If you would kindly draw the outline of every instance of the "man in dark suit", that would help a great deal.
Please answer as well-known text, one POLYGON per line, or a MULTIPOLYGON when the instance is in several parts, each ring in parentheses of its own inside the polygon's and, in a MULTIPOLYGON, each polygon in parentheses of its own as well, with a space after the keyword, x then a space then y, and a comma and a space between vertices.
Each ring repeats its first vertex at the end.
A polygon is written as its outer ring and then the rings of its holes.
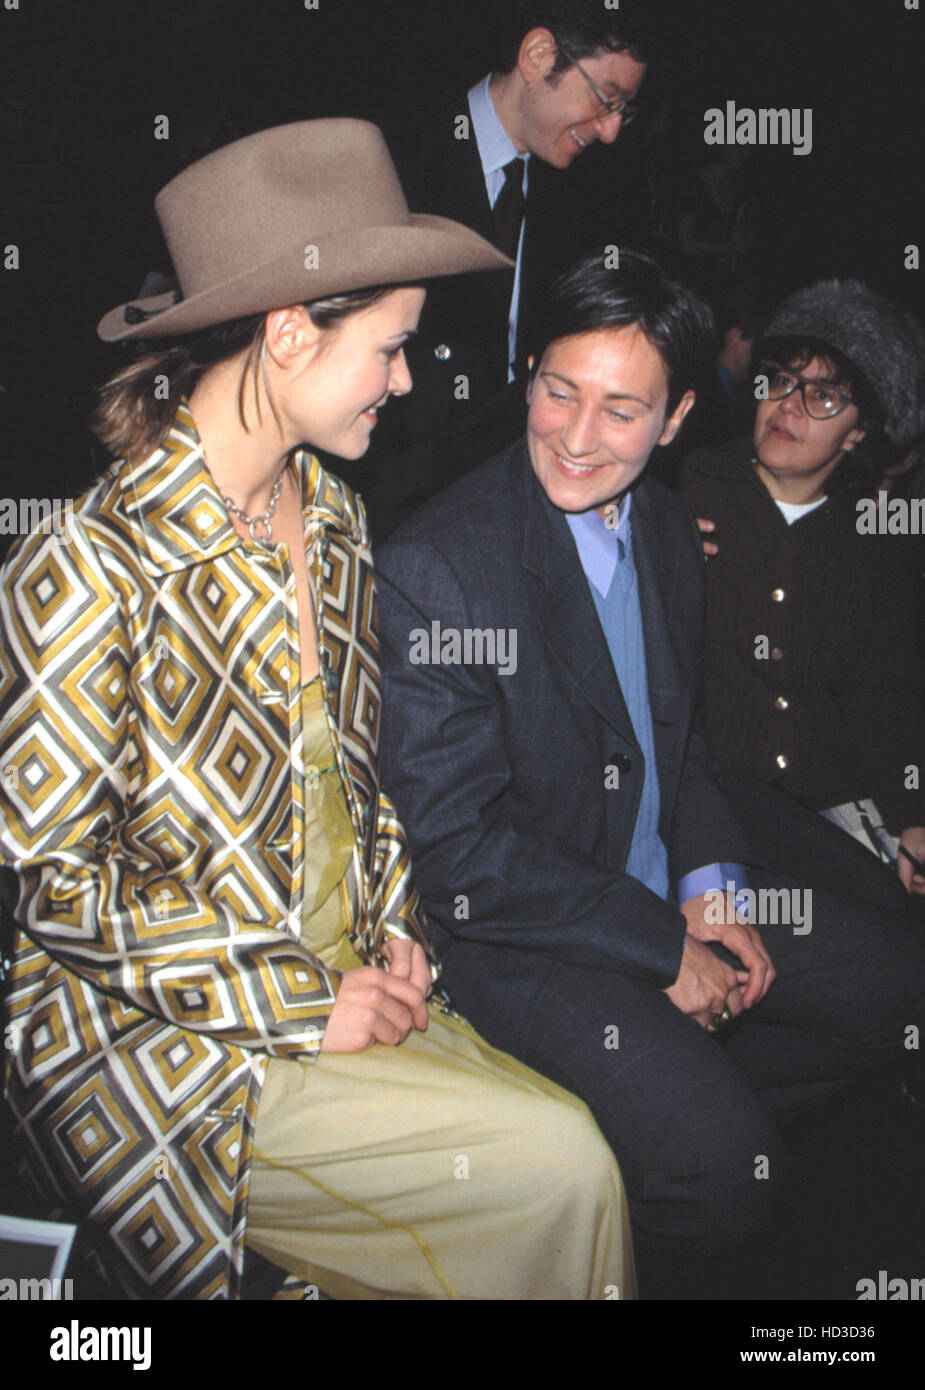
POLYGON ((766 1220, 789 1163, 777 1124, 900 1053, 904 1027, 918 1015, 925 976, 924 943, 898 924, 781 876, 782 865, 747 843, 715 780, 698 714, 704 564, 696 525, 679 500, 643 471, 653 447, 670 442, 692 403, 697 350, 709 341, 709 310, 646 258, 623 253, 616 271, 589 257, 556 284, 538 333, 526 439, 459 481, 403 525, 377 555, 384 677, 383 774, 402 816, 448 986, 459 1007, 488 1038, 584 1097, 620 1160, 631 1204, 644 1295, 696 1295, 741 1240, 766 1220), (734 909, 732 883, 748 897, 752 924, 734 909))
POLYGON ((513 271, 472 276, 459 285, 440 284, 430 289, 416 340, 407 350, 414 392, 384 415, 362 468, 349 473, 335 465, 362 493, 375 539, 382 540, 405 515, 468 468, 510 443, 523 429, 523 338, 530 307, 537 295, 580 251, 608 235, 608 219, 575 205, 560 174, 594 142, 612 143, 631 116, 652 43, 638 0, 618 9, 606 9, 601 0, 525 0, 517 6, 518 24, 508 60, 467 91, 455 93, 435 111, 416 111, 413 124, 384 125, 410 207, 459 220, 495 243, 516 262, 513 271))

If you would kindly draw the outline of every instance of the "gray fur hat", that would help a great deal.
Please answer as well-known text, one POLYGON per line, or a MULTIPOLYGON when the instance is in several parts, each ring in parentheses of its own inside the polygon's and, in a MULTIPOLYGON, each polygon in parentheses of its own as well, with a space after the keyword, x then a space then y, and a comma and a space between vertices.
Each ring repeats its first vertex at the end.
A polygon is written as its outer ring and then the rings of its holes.
POLYGON ((856 280, 824 280, 787 298, 775 311, 763 337, 799 337, 815 339, 834 347, 864 376, 883 407, 885 418, 884 432, 893 444, 903 447, 925 433, 925 331, 913 316, 856 280))

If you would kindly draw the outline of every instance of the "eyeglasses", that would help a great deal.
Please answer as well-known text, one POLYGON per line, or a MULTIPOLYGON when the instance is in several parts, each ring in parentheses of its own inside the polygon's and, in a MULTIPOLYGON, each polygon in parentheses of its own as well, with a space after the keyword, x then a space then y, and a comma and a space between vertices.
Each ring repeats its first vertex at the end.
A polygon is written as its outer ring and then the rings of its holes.
POLYGON ((620 116, 624 126, 630 123, 638 113, 638 107, 631 102, 621 98, 607 97, 578 60, 560 43, 558 47, 563 56, 578 70, 594 94, 600 105, 593 118, 596 121, 604 121, 614 116, 620 116))
POLYGON ((816 419, 828 419, 837 415, 852 403, 852 397, 834 389, 826 383, 805 378, 793 372, 782 369, 773 364, 764 364, 762 371, 769 377, 768 396, 771 400, 785 399, 799 388, 805 410, 810 417, 816 419))

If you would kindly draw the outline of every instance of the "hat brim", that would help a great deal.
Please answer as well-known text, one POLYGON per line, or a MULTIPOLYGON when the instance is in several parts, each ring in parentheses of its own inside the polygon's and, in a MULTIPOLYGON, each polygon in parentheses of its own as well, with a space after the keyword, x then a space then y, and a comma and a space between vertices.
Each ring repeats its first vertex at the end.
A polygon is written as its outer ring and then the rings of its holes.
POLYGON ((172 292, 118 306, 103 317, 97 327, 98 336, 107 342, 180 336, 242 317, 370 286, 417 282, 474 271, 511 269, 514 263, 483 237, 451 219, 423 214, 410 214, 410 225, 369 227, 338 237, 311 239, 258 267, 177 302, 172 292), (126 320, 126 310, 140 310, 147 316, 137 324, 126 320))

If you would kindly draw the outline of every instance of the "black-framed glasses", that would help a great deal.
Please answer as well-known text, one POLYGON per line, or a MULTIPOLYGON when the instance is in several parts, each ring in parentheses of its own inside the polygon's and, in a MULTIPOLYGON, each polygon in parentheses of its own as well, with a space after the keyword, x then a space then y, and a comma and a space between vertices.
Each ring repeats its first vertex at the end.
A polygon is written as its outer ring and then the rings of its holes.
POLYGON ((804 408, 810 417, 816 419, 829 419, 841 413, 852 401, 852 397, 822 381, 808 379, 792 371, 773 364, 764 364, 761 371, 769 377, 768 398, 772 400, 784 399, 799 388, 804 408))
POLYGON ((628 124, 638 115, 638 106, 625 99, 616 97, 607 97, 578 60, 559 42, 558 47, 563 56, 578 70, 600 104, 593 118, 596 121, 605 121, 614 116, 620 116, 623 126, 628 124))

